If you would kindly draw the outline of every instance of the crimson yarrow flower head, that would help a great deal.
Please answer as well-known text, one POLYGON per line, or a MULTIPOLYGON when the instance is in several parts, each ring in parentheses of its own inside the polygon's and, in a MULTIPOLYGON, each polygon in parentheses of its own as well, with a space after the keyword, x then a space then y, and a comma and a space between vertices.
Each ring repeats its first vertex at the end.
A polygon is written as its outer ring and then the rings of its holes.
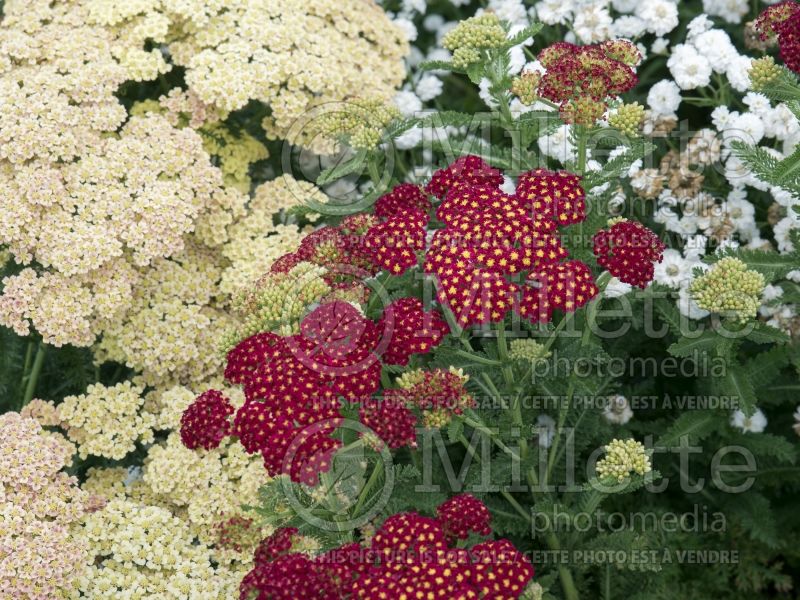
POLYGON ((756 28, 764 40, 776 38, 780 49, 780 56, 790 70, 800 74, 800 3, 789 0, 770 6, 761 14, 756 22, 756 28))
POLYGON ((654 277, 654 264, 662 261, 665 246, 655 233, 640 223, 623 219, 613 224, 609 229, 598 231, 593 238, 593 252, 597 256, 598 263, 621 281, 644 289, 654 277))
POLYGON ((476 157, 466 157, 434 174, 428 187, 444 197, 436 210, 437 219, 446 225, 434 234, 425 257, 424 269, 436 278, 439 302, 450 308, 460 326, 502 321, 512 309, 531 321, 550 322, 554 307, 570 313, 587 303, 597 292, 589 267, 578 261, 561 262, 569 256, 557 235, 558 228, 585 220, 585 195, 576 174, 538 169, 522 174, 514 194, 505 193, 499 187, 503 176, 476 157), (496 173, 499 178, 485 177, 477 184, 475 173, 496 173), (467 175, 460 179, 459 172, 467 175))
POLYGON ((546 70, 539 80, 537 90, 538 95, 559 105, 562 118, 568 123, 590 125, 602 117, 607 110, 609 99, 633 88, 638 81, 634 69, 641 60, 641 54, 634 44, 626 40, 616 39, 593 45, 580 46, 565 42, 558 42, 541 51, 538 57, 539 61, 546 70))
POLYGON ((243 579, 240 589, 242 599, 314 597, 329 600, 345 598, 440 598, 444 599, 497 598, 517 599, 521 597, 535 573, 530 561, 506 539, 490 540, 467 547, 455 547, 457 540, 467 539, 470 532, 485 536, 491 534, 487 507, 480 500, 464 493, 440 505, 434 518, 411 512, 394 514, 386 519, 368 543, 350 543, 330 550, 315 557, 291 552, 291 542, 296 530, 280 530, 261 544, 272 552, 258 551, 254 569, 243 579), (301 568, 305 570, 305 578, 300 575, 301 568))
POLYGON ((217 390, 208 390, 202 394, 186 409, 181 418, 181 425, 180 432, 183 445, 190 449, 203 448, 208 450, 218 447, 222 440, 230 434, 230 427, 229 416, 235 412, 230 400, 217 390))

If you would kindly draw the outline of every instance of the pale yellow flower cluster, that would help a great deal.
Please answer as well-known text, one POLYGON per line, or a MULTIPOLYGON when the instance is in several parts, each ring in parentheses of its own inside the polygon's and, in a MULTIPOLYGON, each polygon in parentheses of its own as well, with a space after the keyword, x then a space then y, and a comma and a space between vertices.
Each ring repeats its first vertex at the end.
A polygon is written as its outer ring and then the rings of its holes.
MULTIPOLYGON (((220 287, 223 292, 232 296, 261 277, 277 258, 296 249, 307 230, 302 230, 292 223, 288 223, 291 209, 304 207, 308 201, 324 204, 329 198, 312 183, 296 180, 291 175, 285 174, 276 179, 262 184, 256 189, 248 205, 248 215, 229 228, 230 241, 222 248, 222 254, 230 261, 230 265, 223 273, 220 287)), ((304 218, 313 223, 319 215, 305 211, 304 218)))
POLYGON ((71 535, 71 527, 83 517, 88 494, 77 487, 77 481, 62 470, 71 464, 75 448, 60 434, 44 432, 36 420, 11 412, 0 415, 0 540, 0 564, 2 568, 0 579, 0 597, 22 600, 41 600, 62 597, 72 589, 87 560, 88 548, 84 541, 71 535))
POLYGON ((6 2, 0 32, 0 163, 0 192, 4 209, 0 214, 0 241, 20 264, 35 263, 47 271, 29 269, 5 280, 0 307, 0 321, 24 336, 34 326, 48 344, 90 345, 104 325, 119 318, 137 278, 136 269, 182 250, 186 234, 195 230, 217 244, 220 236, 207 224, 215 223, 220 213, 242 211, 245 199, 238 191, 224 186, 223 174, 211 162, 202 137, 190 128, 177 129, 163 116, 153 114, 129 117, 114 93, 127 80, 155 77, 169 67, 163 60, 151 70, 142 65, 162 57, 159 51, 138 54, 123 49, 142 47, 152 25, 139 24, 126 34, 92 23, 86 3, 6 2))
POLYGON ((130 597, 184 600, 188 598, 212 600, 236 597, 237 586, 242 574, 233 570, 214 568, 208 547, 196 543, 194 535, 185 522, 164 508, 143 504, 126 498, 114 498, 102 510, 88 516, 77 537, 88 542, 93 560, 79 580, 79 591, 71 597, 97 599, 130 597))
POLYGON ((90 385, 84 395, 66 397, 58 407, 58 413, 70 439, 78 444, 79 455, 84 459, 90 456, 99 456, 119 460, 135 449, 137 442, 149 443, 153 441, 153 433, 154 417, 141 410, 144 404, 143 387, 134 386, 131 382, 124 382, 109 388, 101 384, 90 385))
MULTIPOLYGON (((77 0, 62 2, 8 0, 0 27, 0 191, 5 204, 0 219, 0 246, 7 247, 16 262, 31 267, 4 280, 0 306, 0 323, 23 335, 37 329, 47 344, 89 346, 100 336, 110 338, 98 354, 149 372, 147 383, 168 375, 178 382, 173 366, 186 348, 197 344, 188 329, 213 337, 217 317, 204 306, 187 305, 179 296, 155 306, 135 302, 139 286, 152 288, 153 271, 166 269, 164 258, 179 257, 190 244, 212 248, 227 259, 211 309, 224 308, 233 292, 258 278, 278 256, 294 249, 303 233, 295 225, 273 222, 274 209, 300 204, 307 198, 326 200, 317 187, 286 177, 260 186, 248 206, 249 166, 266 156, 266 148, 249 134, 236 134, 224 123, 230 110, 254 99, 271 105, 265 124, 271 135, 281 134, 310 105, 347 98, 356 88, 387 97, 403 76, 401 36, 376 4, 363 0, 301 2, 221 0, 215 2, 148 0, 121 3, 109 0, 77 0), (114 94, 124 82, 153 79, 171 69, 170 60, 187 68, 187 90, 172 89, 159 100, 142 101, 128 113, 114 94), (117 330, 119 322, 139 331, 127 335, 117 330), (248 88, 244 96, 231 93, 230 85, 248 88), (169 331, 172 323, 181 323, 182 331, 169 331), (145 336, 162 338, 157 344, 145 336)), ((202 343, 196 353, 181 358, 206 362, 194 375, 215 369, 217 359, 205 358, 202 343)))
MULTIPOLYGON (((185 67, 187 85, 203 101, 227 111, 240 109, 253 99, 270 106, 270 114, 262 124, 269 136, 277 139, 286 138, 297 118, 315 107, 351 97, 354 90, 369 90, 371 95, 390 97, 405 75, 402 59, 409 50, 402 32, 392 24, 378 5, 369 0, 217 0, 211 3, 200 0, 160 0, 120 3, 113 0, 86 0, 93 21, 119 32, 121 39, 130 36, 127 32, 148 27, 151 40, 165 45, 173 63, 185 67)), ((130 60, 125 54, 123 64, 135 75, 158 67, 139 50, 130 60)), ((320 150, 330 150, 330 142, 312 138, 304 131, 292 131, 292 140, 320 150)))

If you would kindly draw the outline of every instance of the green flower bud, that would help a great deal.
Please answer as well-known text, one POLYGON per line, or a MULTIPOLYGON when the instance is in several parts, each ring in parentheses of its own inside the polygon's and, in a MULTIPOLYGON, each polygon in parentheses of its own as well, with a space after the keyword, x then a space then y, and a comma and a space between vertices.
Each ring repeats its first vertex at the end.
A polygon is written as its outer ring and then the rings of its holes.
POLYGON ((444 47, 453 53, 453 62, 456 67, 462 68, 479 61, 481 57, 480 50, 499 47, 507 42, 507 32, 497 16, 492 13, 485 13, 479 16, 472 17, 461 22, 444 36, 442 43, 444 47))
POLYGON ((545 346, 530 338, 518 339, 510 341, 509 350, 510 359, 533 362, 551 357, 551 352, 547 350, 545 346))
POLYGON ((615 439, 605 446, 606 456, 597 463, 596 470, 600 478, 610 478, 622 483, 632 473, 644 475, 652 470, 650 459, 643 445, 634 439, 623 440, 615 439))
POLYGON ((609 116, 609 124, 629 137, 638 137, 645 117, 645 111, 644 107, 635 102, 631 104, 623 104, 619 106, 615 114, 609 116))
POLYGON ((541 77, 540 72, 523 72, 520 76, 513 79, 511 89, 512 94, 516 95, 524 105, 531 105, 537 100, 538 96, 537 90, 541 77))
POLYGON ((758 92, 762 91, 781 76, 782 70, 775 62, 771 55, 752 61, 749 73, 752 89, 758 92))

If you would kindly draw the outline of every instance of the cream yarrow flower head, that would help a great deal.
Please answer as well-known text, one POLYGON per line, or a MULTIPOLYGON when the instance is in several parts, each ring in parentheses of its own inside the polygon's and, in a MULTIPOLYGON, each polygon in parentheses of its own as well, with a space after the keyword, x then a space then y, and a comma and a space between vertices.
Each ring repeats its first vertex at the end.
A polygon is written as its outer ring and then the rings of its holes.
POLYGON ((761 295, 765 286, 765 280, 762 274, 747 267, 745 263, 735 257, 726 257, 717 262, 710 270, 693 281, 689 288, 692 297, 700 308, 742 322, 755 317, 759 308, 761 295))
POLYGON ((499 47, 507 42, 507 33, 500 20, 496 14, 489 12, 462 21, 442 38, 442 46, 453 53, 453 64, 459 68, 464 68, 480 60, 482 50, 499 47))
POLYGON ((144 403, 143 388, 128 381, 109 387, 99 384, 91 384, 84 395, 66 397, 58 407, 60 417, 63 421, 69 438, 77 443, 80 456, 84 459, 90 456, 99 456, 118 460, 135 450, 137 442, 148 443, 153 441, 153 433, 154 417, 140 410, 144 403))
POLYGON ((623 440, 615 439, 605 446, 606 456, 598 462, 596 468, 598 475, 602 478, 612 478, 621 483, 633 473, 644 475, 652 470, 650 459, 644 446, 638 441, 631 439, 623 440))
POLYGON ((0 597, 24 600, 67 597, 89 560, 86 544, 72 535, 72 528, 85 514, 88 495, 79 489, 76 481, 62 470, 71 464, 75 447, 58 434, 45 432, 36 420, 10 412, 0 415, 0 560, 2 575, 0 582, 0 597))

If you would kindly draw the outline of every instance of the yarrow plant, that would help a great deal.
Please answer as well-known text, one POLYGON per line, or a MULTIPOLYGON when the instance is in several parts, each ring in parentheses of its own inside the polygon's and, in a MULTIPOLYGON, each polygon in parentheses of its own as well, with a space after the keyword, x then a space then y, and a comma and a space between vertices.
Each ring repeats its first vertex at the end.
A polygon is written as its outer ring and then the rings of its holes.
POLYGON ((0 325, 0 596, 23 600, 137 598, 173 600, 364 599, 644 599, 788 597, 797 586, 797 467, 800 271, 798 3, 630 1, 419 0, 141 1, 0 2, 0 325))

